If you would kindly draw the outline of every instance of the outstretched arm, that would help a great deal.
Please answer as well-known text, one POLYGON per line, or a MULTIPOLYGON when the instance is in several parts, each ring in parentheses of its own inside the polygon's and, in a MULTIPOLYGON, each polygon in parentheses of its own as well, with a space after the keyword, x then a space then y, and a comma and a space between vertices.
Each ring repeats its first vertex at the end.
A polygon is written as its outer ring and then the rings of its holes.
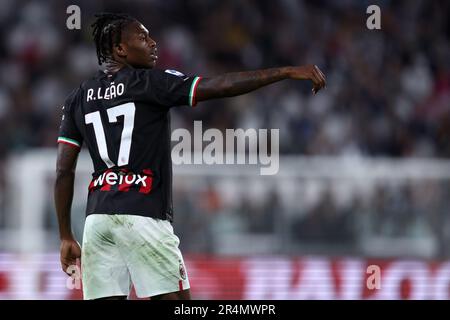
POLYGON ((247 93, 272 83, 287 79, 302 80, 311 80, 313 83, 313 93, 315 94, 326 85, 325 76, 317 66, 313 65, 307 65, 308 66, 274 68, 261 70, 242 72, 229 73, 222 75, 209 78, 203 78, 199 83, 196 93, 196 97, 197 101, 202 101, 211 99, 236 96, 247 93))
POLYGON ((61 243, 60 251, 60 257, 62 269, 66 272, 68 266, 76 264, 76 259, 80 258, 81 254, 81 248, 73 236, 71 228, 71 207, 73 196, 76 163, 78 158, 79 148, 75 148, 61 143, 58 146, 58 150, 56 174, 56 179, 54 189, 54 199, 58 220, 61 243))

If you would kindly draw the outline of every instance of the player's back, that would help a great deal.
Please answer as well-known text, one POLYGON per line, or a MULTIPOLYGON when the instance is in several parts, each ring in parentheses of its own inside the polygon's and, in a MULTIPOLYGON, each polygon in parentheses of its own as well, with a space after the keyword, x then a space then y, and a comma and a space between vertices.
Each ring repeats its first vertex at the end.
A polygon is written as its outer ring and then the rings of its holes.
POLYGON ((64 108, 64 114, 58 141, 80 147, 85 142, 92 159, 95 171, 89 189, 87 213, 134 214, 172 220, 170 138, 170 122, 169 111, 171 106, 195 103, 195 87, 199 77, 187 77, 179 73, 148 69, 124 68, 113 75, 100 72, 94 77, 86 81, 67 98, 64 108))

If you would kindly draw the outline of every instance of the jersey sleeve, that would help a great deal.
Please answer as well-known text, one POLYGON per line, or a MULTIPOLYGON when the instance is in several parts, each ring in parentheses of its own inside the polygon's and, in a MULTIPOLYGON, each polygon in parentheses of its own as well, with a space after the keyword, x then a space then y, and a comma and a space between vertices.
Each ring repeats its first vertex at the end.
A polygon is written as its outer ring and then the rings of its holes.
POLYGON ((194 106, 196 105, 196 93, 197 87, 201 79, 199 76, 187 76, 175 70, 168 70, 164 71, 155 69, 145 70, 141 75, 144 86, 144 95, 147 102, 154 103, 165 107, 169 107, 185 105, 194 106))
POLYGON ((83 140, 82 136, 77 127, 75 121, 73 113, 74 106, 76 99, 75 100, 76 95, 74 91, 66 100, 64 105, 62 108, 62 115, 57 142, 66 144, 77 148, 81 148, 83 140))

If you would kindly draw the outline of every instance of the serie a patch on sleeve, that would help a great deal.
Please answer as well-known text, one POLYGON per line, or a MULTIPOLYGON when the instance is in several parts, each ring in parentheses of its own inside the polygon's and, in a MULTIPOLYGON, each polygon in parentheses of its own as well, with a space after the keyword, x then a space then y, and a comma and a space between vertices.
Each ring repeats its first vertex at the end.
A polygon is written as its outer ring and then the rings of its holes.
POLYGON ((171 74, 182 78, 185 77, 185 74, 182 73, 176 70, 168 69, 166 70, 165 71, 165 72, 171 74))

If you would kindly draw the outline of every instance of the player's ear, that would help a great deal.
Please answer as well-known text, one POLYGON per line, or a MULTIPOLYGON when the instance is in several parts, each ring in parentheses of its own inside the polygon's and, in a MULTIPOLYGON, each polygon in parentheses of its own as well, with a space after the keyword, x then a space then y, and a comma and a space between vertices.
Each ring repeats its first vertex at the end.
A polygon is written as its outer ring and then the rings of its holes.
POLYGON ((126 47, 121 43, 117 43, 119 44, 114 45, 113 50, 116 55, 121 58, 126 58, 127 56, 127 52, 126 47))

